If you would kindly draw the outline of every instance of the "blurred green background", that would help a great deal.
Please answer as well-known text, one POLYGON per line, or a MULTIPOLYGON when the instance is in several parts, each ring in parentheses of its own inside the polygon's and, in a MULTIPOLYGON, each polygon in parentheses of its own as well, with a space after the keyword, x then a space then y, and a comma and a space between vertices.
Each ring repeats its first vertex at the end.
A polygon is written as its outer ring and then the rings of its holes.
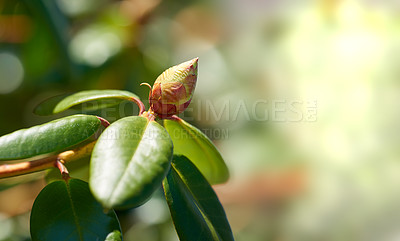
MULTIPOLYGON (((221 151, 231 171, 231 181, 215 188, 230 220, 236 241, 391 241, 400 240, 400 107, 400 3, 395 0, 325 0, 315 1, 241 0, 191 1, 175 0, 0 0, 0 135, 48 121, 57 117, 37 117, 32 112, 34 106, 52 95, 90 89, 125 89, 137 94, 145 101, 149 90, 138 85, 143 82, 152 83, 161 72, 171 66, 199 56, 199 78, 193 101, 182 117, 199 127, 212 139, 221 151)), ((177 240, 162 193, 156 193, 150 202, 134 210, 119 213, 126 241, 168 241, 177 240)), ((44 181, 34 181, 0 192, 0 240, 29 240, 29 210, 36 195, 44 185, 44 181)), ((109 108, 96 113, 112 121, 121 116, 137 113, 137 107, 125 102, 117 108, 109 108)))

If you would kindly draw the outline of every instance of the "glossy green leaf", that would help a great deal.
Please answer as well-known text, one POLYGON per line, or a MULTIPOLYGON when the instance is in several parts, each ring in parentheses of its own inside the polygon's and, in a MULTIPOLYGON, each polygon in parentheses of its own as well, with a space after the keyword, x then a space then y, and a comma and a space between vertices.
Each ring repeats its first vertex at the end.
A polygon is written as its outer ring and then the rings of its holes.
POLYGON ((114 231, 108 234, 105 240, 106 241, 122 241, 122 235, 120 231, 116 230, 114 230, 114 231))
POLYGON ((139 98, 134 94, 128 91, 116 90, 90 90, 86 91, 83 91, 69 95, 62 95, 53 97, 46 100, 41 103, 35 108, 34 113, 40 115, 49 115, 59 113, 68 109, 72 108, 81 110, 86 111, 90 111, 104 108, 118 104, 122 101, 131 99, 132 98, 139 98))
POLYGON ((234 240, 230 226, 223 208, 212 188, 204 177, 194 165, 184 156, 174 155, 170 171, 163 182, 164 191, 170 210, 173 221, 179 237, 181 241, 195 241, 199 240, 216 241, 227 241, 234 240))
POLYGON ((56 120, 26 129, 22 129, 1 137, 0 138, 0 159, 17 159, 30 157, 51 152, 60 151, 77 144, 87 139, 95 133, 100 128, 100 122, 95 116, 85 115, 75 115, 56 120))
POLYGON ((198 129, 183 120, 175 121, 177 120, 164 120, 164 125, 170 135, 174 145, 174 153, 183 155, 188 157, 196 166, 211 184, 216 184, 226 182, 229 177, 229 172, 225 163, 221 155, 211 140, 198 129))
POLYGON ((90 172, 90 187, 95 197, 106 207, 114 207, 125 208, 137 206, 145 202, 160 184, 170 168, 170 163, 172 156, 173 144, 166 130, 156 122, 152 121, 149 122, 145 117, 127 117, 119 120, 110 125, 102 134, 96 144, 92 154, 90 172))
MULTIPOLYGON (((76 179, 70 179, 67 181, 55 181, 46 186, 40 193, 36 199, 32 208, 30 223, 31 236, 33 241, 52 241, 59 240, 78 241, 105 240, 109 236, 115 236, 121 231, 118 220, 113 210, 104 211, 102 206, 93 197, 86 182, 76 179)), ((110 240, 119 240, 115 238, 110 240)))

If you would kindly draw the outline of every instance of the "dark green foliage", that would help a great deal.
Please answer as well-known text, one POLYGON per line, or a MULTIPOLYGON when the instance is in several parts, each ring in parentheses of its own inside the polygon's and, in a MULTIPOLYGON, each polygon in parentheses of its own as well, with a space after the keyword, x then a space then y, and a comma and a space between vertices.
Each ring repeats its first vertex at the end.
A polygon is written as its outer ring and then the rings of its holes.
POLYGON ((121 240, 121 232, 118 220, 113 210, 105 211, 99 202, 97 202, 91 194, 87 183, 77 179, 70 179, 66 181, 55 181, 45 187, 41 192, 36 199, 32 209, 30 224, 31 235, 33 241, 50 241, 59 240, 78 241, 105 240, 107 236, 110 238, 106 240, 121 240))
MULTIPOLYGON (((89 179, 89 185, 81 180, 69 178, 59 160, 57 162, 63 175, 58 174, 54 169, 48 172, 46 179, 49 183, 36 198, 31 215, 31 235, 33 241, 76 240, 122 240, 122 233, 113 208, 123 209, 136 207, 146 202, 157 188, 163 185, 166 197, 177 232, 181 240, 189 241, 204 240, 227 241, 233 240, 232 233, 223 208, 209 183, 220 183, 227 180, 229 173, 221 155, 213 144, 201 131, 182 120, 164 120, 165 128, 159 124, 147 112, 142 116, 131 116, 120 119, 108 126, 106 121, 102 122, 106 128, 101 134, 91 152, 90 162, 87 156, 66 164, 72 177, 78 177, 85 180, 89 179), (173 156, 173 152, 189 156, 177 155, 173 156)), ((0 159, 25 158, 47 153, 64 151, 71 147, 82 147, 87 139, 98 131, 101 123, 97 116, 85 115, 74 115, 27 129, 20 130, 0 138, 0 159)), ((36 109, 39 114, 54 114, 83 104, 94 103, 116 103, 121 100, 136 98, 134 94, 123 91, 105 90, 103 91, 84 91, 72 95, 59 97, 45 101, 36 109)), ((97 109, 108 105, 96 104, 97 109)))
POLYGON ((16 159, 32 157, 38 155, 62 150, 84 141, 94 134, 100 126, 100 120, 94 116, 86 115, 75 115, 55 120, 45 124, 36 126, 26 129, 19 130, 7 135, 0 137, 0 159, 16 159))
POLYGON ((192 163, 184 156, 173 155, 172 167, 167 177, 163 182, 166 197, 177 232, 181 241, 200 241, 204 240, 213 241, 225 241, 234 240, 232 234, 230 227, 223 208, 212 188, 204 177, 192 163))
POLYGON ((143 117, 127 117, 115 122, 106 129, 100 137, 92 154, 90 180, 90 187, 95 197, 106 207, 133 207, 141 204, 148 199, 153 192, 160 184, 169 169, 172 156, 172 142, 168 134, 164 128, 154 121, 149 121, 143 117))

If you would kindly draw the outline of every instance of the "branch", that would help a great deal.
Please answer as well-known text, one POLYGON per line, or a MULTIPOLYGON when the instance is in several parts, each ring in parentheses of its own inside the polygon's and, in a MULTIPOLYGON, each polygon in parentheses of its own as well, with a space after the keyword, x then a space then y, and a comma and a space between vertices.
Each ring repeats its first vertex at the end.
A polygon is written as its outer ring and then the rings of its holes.
POLYGON ((49 168, 54 167, 60 168, 61 167, 58 161, 62 164, 82 158, 90 155, 95 145, 96 141, 92 142, 84 146, 71 150, 66 151, 53 156, 31 161, 27 161, 13 164, 6 164, 0 165, 0 179, 8 177, 21 175, 39 171, 49 168))

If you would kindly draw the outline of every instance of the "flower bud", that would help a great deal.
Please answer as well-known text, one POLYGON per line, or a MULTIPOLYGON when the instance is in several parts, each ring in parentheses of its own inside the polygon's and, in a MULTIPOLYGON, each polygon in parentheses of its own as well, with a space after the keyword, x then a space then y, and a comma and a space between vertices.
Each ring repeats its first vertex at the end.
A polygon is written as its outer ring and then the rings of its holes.
POLYGON ((156 114, 162 118, 178 114, 185 110, 191 101, 197 80, 197 74, 198 58, 196 58, 172 67, 163 72, 156 80, 153 86, 149 100, 151 108, 156 114))

